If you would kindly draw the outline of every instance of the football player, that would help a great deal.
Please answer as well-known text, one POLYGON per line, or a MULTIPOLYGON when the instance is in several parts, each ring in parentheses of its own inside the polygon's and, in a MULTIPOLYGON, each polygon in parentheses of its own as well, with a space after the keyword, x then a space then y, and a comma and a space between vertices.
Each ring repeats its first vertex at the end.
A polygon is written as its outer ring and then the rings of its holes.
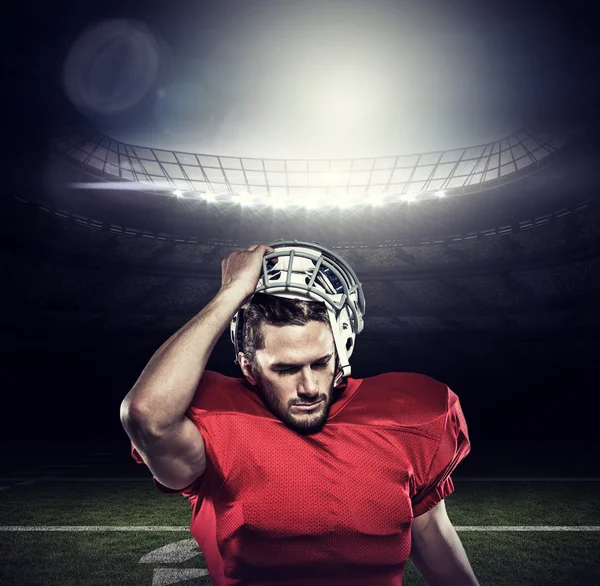
POLYGON ((400 585, 409 555, 430 585, 478 585, 460 540, 446 513, 444 498, 454 490, 450 474, 470 450, 466 423, 457 396, 445 385, 422 374, 393 372, 367 378, 352 378, 349 361, 357 334, 362 331, 365 302, 362 287, 351 267, 333 252, 316 243, 278 241, 232 253, 222 263, 222 286, 210 303, 158 349, 121 405, 121 421, 131 440, 133 459, 148 466, 159 491, 183 494, 192 506, 191 532, 203 552, 213 586, 250 585, 400 585), (213 347, 228 325, 243 378, 233 378, 205 369, 213 347))

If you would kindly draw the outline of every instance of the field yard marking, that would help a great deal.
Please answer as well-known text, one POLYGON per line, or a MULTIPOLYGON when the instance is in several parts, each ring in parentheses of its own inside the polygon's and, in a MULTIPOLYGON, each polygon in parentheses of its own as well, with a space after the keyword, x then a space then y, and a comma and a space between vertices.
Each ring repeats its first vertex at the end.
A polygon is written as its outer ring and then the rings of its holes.
POLYGON ((556 531, 566 531, 570 532, 579 531, 600 531, 600 526, 455 526, 456 531, 528 531, 526 532, 541 531, 547 532, 556 531))
POLYGON ((18 479, 15 478, 11 479, 15 482, 14 486, 24 486, 57 480, 58 476, 52 474, 44 476, 24 478, 18 479))
MULTIPOLYGON (((146 532, 150 531, 183 532, 189 532, 189 526, 0 526, 0 532, 134 532, 139 531, 146 532)), ((455 526, 456 531, 463 531, 467 532, 478 531, 520 531, 524 532, 531 531, 543 531, 547 532, 558 531, 576 532, 581 531, 586 531, 591 532, 600 531, 600 526, 455 526)))
POLYGON ((0 486, 0 490, 4 490, 21 486, 27 486, 37 484, 41 482, 44 482, 56 480, 57 478, 53 476, 46 476, 42 477, 11 477, 0 479, 3 482, 11 482, 14 484, 5 486, 0 486))
POLYGON ((189 532, 189 526, 0 526, 0 532, 133 532, 140 531, 144 532, 153 531, 182 532, 189 532))
POLYGON ((138 563, 153 564, 180 564, 201 554, 195 539, 188 538, 183 540, 168 544, 157 548, 145 555, 141 557, 138 563))
POLYGON ((210 575, 207 569, 190 568, 186 569, 177 568, 173 569, 164 569, 154 569, 152 586, 166 586, 199 577, 210 575))

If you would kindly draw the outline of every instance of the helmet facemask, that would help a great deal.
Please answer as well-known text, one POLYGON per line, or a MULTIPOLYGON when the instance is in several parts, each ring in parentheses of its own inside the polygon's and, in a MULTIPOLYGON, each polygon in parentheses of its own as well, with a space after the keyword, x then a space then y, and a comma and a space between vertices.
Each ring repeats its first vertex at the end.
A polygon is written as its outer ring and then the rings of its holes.
MULTIPOLYGON (((317 243, 307 243, 295 241, 277 241, 268 245, 275 251, 264 256, 262 270, 254 294, 260 293, 293 299, 298 299, 325 303, 334 339, 338 362, 333 387, 343 386, 343 379, 351 374, 349 359, 354 349, 355 337, 364 327, 363 317, 365 310, 365 302, 362 286, 351 267, 342 259, 317 243), (268 260, 276 258, 278 263, 269 265, 268 260)), ((243 335, 243 314, 252 300, 251 296, 233 318, 230 327, 230 335, 235 348, 236 362, 243 335)))

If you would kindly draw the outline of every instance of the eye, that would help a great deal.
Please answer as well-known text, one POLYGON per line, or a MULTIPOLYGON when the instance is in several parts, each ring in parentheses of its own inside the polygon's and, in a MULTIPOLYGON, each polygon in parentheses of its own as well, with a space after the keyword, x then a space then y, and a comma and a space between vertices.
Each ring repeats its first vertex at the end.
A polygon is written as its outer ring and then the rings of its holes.
POLYGON ((277 372, 280 374, 290 374, 298 370, 296 367, 292 367, 290 368, 283 369, 279 369, 275 372, 277 372))
MULTIPOLYGON (((298 367, 288 367, 290 368, 280 369, 276 370, 277 373, 285 375, 286 374, 291 374, 298 371, 298 367)), ((312 366, 315 368, 321 369, 326 368, 329 362, 330 361, 325 361, 327 362, 314 363, 312 366)))

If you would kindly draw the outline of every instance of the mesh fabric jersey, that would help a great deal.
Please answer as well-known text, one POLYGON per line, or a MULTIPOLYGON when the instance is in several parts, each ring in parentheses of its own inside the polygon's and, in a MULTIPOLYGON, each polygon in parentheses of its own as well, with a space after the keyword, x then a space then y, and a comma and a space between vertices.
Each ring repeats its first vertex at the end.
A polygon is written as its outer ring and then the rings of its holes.
MULTIPOLYGON (((470 450, 467 427, 457 395, 445 385, 424 375, 412 373, 389 373, 362 379, 349 378, 339 397, 332 405, 327 422, 319 433, 304 436, 288 428, 266 408, 257 392, 244 379, 228 377, 206 370, 187 414, 201 432, 206 446, 207 466, 205 474, 189 486, 175 492, 153 479, 159 491, 180 493, 190 501, 192 517, 190 531, 203 551, 213 586, 310 585, 318 586, 355 585, 384 586, 401 585, 405 564, 411 549, 411 526, 413 518, 429 510, 454 490, 450 474, 470 450)), ((132 446, 132 454, 138 463, 144 462, 132 446)))

